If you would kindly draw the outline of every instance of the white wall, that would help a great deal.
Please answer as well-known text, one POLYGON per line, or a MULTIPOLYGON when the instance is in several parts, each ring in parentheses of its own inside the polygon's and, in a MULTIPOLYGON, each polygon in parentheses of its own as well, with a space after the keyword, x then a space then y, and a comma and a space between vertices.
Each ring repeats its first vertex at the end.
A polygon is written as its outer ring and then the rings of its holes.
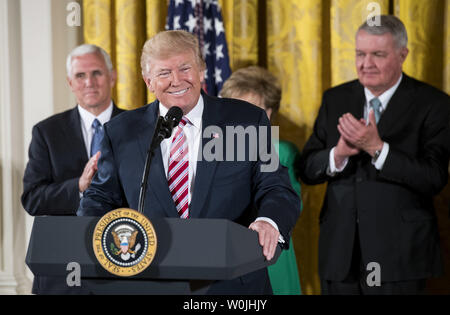
POLYGON ((20 202, 23 172, 28 159, 27 154, 29 144, 31 140, 31 130, 34 124, 53 114, 75 106, 75 100, 67 86, 65 75, 65 59, 70 50, 81 43, 82 33, 81 27, 69 27, 66 22, 66 16, 70 13, 65 9, 70 0, 0 0, 0 206, 0 294, 30 294, 32 275, 24 262, 33 219, 23 209, 20 202))

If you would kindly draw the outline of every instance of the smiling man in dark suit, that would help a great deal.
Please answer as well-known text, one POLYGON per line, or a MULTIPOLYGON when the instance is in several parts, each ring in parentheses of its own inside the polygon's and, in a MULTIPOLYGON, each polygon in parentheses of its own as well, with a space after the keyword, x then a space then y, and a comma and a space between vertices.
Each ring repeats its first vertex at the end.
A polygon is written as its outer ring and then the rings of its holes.
POLYGON ((366 22, 356 32, 356 67, 359 80, 352 81, 326 91, 312 134, 304 148, 301 160, 301 178, 307 185, 329 182, 320 218, 319 257, 319 272, 323 294, 414 294, 423 292, 427 278, 440 275, 442 271, 438 229, 432 199, 446 184, 447 178, 450 103, 448 95, 426 84, 409 77, 402 72, 402 65, 408 54, 406 30, 402 22, 394 16, 380 16, 380 26, 370 26, 366 22))
MULTIPOLYGON (((29 160, 24 174, 23 183, 24 190, 21 198, 23 206, 30 215, 76 215, 82 193, 87 189, 97 168, 97 162, 100 155, 99 142, 102 135, 102 125, 112 117, 123 111, 115 106, 111 99, 111 90, 116 80, 116 73, 112 65, 109 55, 100 47, 93 45, 82 45, 75 48, 69 55, 67 59, 67 77, 68 83, 77 100, 78 104, 75 108, 52 116, 40 122, 33 127, 32 134, 32 139, 29 149, 29 160)), ((33 293, 66 293, 71 290, 65 285, 65 280, 51 282, 48 277, 34 280, 33 293)))
POLYGON ((103 124, 122 111, 113 104, 111 97, 111 90, 116 80, 116 73, 113 67, 109 56, 102 48, 92 45, 82 45, 72 50, 67 59, 67 77, 68 83, 77 100, 78 104, 75 108, 52 116, 37 124, 33 127, 31 143, 29 149, 29 159, 24 176, 24 191, 22 195, 22 204, 30 215, 75 215, 79 205, 80 195, 88 186, 97 168, 97 162, 100 152, 94 148, 95 144, 94 138, 95 130, 92 125, 96 119, 103 124))
MULTIPOLYGON (((102 215, 126 202, 133 210, 138 208, 140 181, 144 167, 145 157, 158 116, 164 116, 170 107, 177 106, 183 110, 183 118, 178 127, 174 128, 171 137, 163 141, 156 150, 150 169, 147 192, 148 196, 143 213, 150 218, 160 217, 201 218, 223 218, 238 222, 258 232, 264 255, 269 260, 273 257, 278 241, 286 246, 300 212, 300 200, 290 185, 287 170, 278 164, 272 171, 263 172, 264 164, 260 158, 253 161, 221 160, 207 161, 202 150, 209 141, 227 136, 225 132, 227 126, 240 126, 252 128, 266 127, 266 131, 270 133, 270 124, 264 110, 243 101, 211 97, 201 92, 205 66, 195 35, 182 31, 166 31, 156 35, 144 44, 141 62, 143 77, 147 86, 156 95, 157 101, 144 107, 125 113, 106 126, 102 147, 102 155, 99 160, 99 170, 81 201, 78 215, 102 215), (205 136, 205 129, 211 126, 223 131, 205 136)), ((214 283, 207 293, 214 294, 272 294, 266 268, 234 280, 214 283)), ((243 149, 248 151, 248 146, 243 149)))

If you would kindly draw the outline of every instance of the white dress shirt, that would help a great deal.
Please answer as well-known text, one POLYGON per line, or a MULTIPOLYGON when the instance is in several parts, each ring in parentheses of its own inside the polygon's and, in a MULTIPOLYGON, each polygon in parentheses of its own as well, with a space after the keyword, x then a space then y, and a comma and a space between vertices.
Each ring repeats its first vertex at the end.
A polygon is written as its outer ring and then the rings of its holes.
POLYGON ((113 103, 111 100, 109 107, 105 110, 98 116, 96 116, 91 113, 83 108, 79 105, 77 105, 81 120, 81 126, 83 138, 87 154, 90 159, 90 149, 94 131, 93 127, 92 129, 92 124, 95 119, 98 119, 102 126, 109 121, 112 115, 113 107, 113 103))
MULTIPOLYGON (((386 109, 390 100, 400 84, 403 76, 402 73, 398 81, 394 85, 379 96, 378 97, 381 103, 381 113, 383 113, 386 109)), ((329 155, 329 168, 327 171, 328 175, 333 176, 337 173, 342 172, 345 168, 348 162, 348 158, 345 159, 341 167, 339 168, 336 167, 334 157, 334 151, 336 147, 333 147, 329 155)), ((389 145, 387 142, 383 142, 383 147, 377 160, 371 162, 377 170, 381 170, 383 167, 389 152, 389 145)), ((369 89, 365 87, 364 90, 366 102, 364 108, 364 119, 368 122, 369 113, 372 109, 370 106, 370 102, 375 96, 371 93, 369 89)))

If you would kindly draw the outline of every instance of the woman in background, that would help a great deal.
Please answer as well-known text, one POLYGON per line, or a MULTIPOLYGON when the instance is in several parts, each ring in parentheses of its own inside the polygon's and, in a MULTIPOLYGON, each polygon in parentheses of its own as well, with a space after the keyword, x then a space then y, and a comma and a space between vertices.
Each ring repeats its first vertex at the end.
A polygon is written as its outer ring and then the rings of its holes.
MULTIPOLYGON (((233 73, 224 84, 220 94, 221 97, 232 98, 244 100, 257 106, 265 110, 270 121, 279 110, 281 98, 281 88, 276 78, 270 72, 263 68, 255 66, 249 67, 240 69, 233 73)), ((296 260, 292 239, 288 250, 283 250, 276 263, 268 267, 269 276, 274 294, 279 295, 283 294, 296 295, 301 294, 301 290, 296 260)), ((299 157, 299 152, 297 148, 294 144, 287 141, 279 141, 279 159, 281 164, 288 168, 289 175, 292 187, 301 198, 301 188, 298 179, 298 173, 295 168, 295 162, 299 157)))

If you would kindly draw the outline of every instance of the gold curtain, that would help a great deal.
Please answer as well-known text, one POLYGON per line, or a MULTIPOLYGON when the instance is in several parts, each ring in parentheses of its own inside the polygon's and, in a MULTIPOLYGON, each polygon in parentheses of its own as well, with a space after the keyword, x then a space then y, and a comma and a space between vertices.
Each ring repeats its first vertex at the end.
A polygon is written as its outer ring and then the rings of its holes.
POLYGON ((445 14, 450 5, 450 1, 434 0, 423 1, 401 0, 395 0, 395 14, 404 22, 408 32, 409 40, 408 45, 410 52, 408 57, 404 65, 404 70, 407 74, 441 88, 444 88, 443 82, 444 74, 444 63, 448 62, 449 58, 444 59, 444 44, 448 53, 449 41, 444 41, 444 27, 446 20, 450 19, 450 16, 445 14))
POLYGON ((111 56, 115 68, 118 74, 118 79, 113 92, 113 97, 118 106, 124 109, 134 109, 154 100, 153 94, 147 91, 141 75, 140 58, 142 47, 146 39, 164 29, 167 4, 165 0, 92 0, 83 0, 83 30, 85 42, 98 45, 105 49, 111 56))
MULTIPOLYGON (((357 27, 373 12, 396 14, 405 24, 408 32, 410 53, 404 67, 406 73, 450 93, 450 0, 266 0, 219 0, 222 10, 232 71, 250 65, 260 65, 266 67, 280 79, 283 90, 281 109, 275 123, 280 125, 281 137, 294 142, 301 149, 311 132, 320 104, 323 91, 332 86, 356 78, 354 62, 354 38, 357 27), (374 9, 373 3, 378 4, 374 9)), ((100 45, 110 53, 119 76, 119 80, 114 93, 115 100, 120 107, 128 109, 136 108, 154 99, 153 95, 146 93, 139 66, 140 51, 145 40, 157 32, 163 30, 167 13, 167 0, 83 0, 84 34, 86 42, 100 45)), ((320 285, 317 273, 318 255, 317 247, 319 230, 318 221, 325 185, 313 186, 302 185, 304 209, 293 235, 303 294, 320 294, 320 285)), ((439 196, 448 207, 449 187, 439 196)), ((449 249, 450 238, 444 238, 442 242, 449 249)), ((448 222, 441 224, 441 230, 450 229, 448 222)), ((444 253, 446 260, 450 262, 450 253, 444 253)), ((437 212, 448 211, 440 207, 437 212)))

